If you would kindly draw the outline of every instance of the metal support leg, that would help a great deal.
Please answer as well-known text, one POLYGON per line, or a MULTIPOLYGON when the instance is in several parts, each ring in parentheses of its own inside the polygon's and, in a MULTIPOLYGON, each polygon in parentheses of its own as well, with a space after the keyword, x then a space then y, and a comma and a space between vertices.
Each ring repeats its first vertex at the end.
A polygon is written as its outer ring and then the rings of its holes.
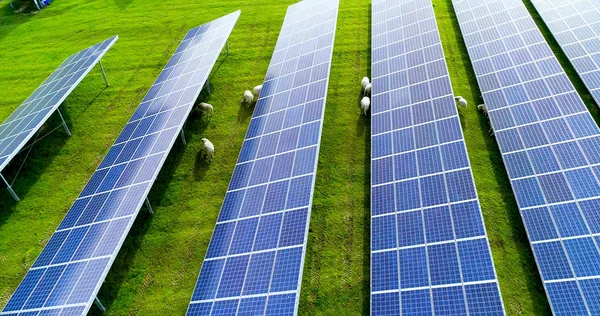
POLYGON ((187 144, 183 128, 182 129, 180 133, 181 138, 184 145, 188 145, 187 144))
POLYGON ((105 71, 102 64, 102 62, 100 59, 99 63, 102 73, 103 77, 107 87, 109 86, 109 81, 108 83, 107 77, 105 73, 105 71))
POLYGON ((61 109, 57 109, 57 111, 63 123, 63 126, 68 136, 72 136, 72 135, 64 119, 60 110, 61 109))
POLYGON ((154 213, 150 203, 147 197, 145 203, 147 207, 150 214, 153 215, 154 213))
POLYGON ((106 310, 104 306, 102 304, 100 300, 96 297, 95 299, 95 303, 102 313, 106 312, 106 310))
POLYGON ((226 44, 226 55, 229 56, 229 44, 227 39, 226 44))
POLYGON ((208 78, 205 84, 205 87, 208 93, 211 94, 212 94, 210 84, 210 80, 209 82, 208 78))
POLYGON ((20 200, 19 198, 14 191, 11 186, 8 182, 3 176, 4 175, 0 174, 0 177, 6 185, 10 193, 15 200, 15 201, 19 202, 20 200))

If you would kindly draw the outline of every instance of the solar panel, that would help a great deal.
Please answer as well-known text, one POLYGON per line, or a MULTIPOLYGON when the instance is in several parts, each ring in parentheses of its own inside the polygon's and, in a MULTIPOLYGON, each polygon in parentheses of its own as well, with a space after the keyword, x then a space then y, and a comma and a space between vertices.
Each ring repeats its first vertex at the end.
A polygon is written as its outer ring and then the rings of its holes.
POLYGON ((324 110, 337 20, 338 0, 308 0, 292 5, 288 9, 245 140, 226 195, 187 313, 191 315, 254 315, 292 315, 297 314, 302 271, 304 260, 324 110))
MULTIPOLYGON (((27 143, 54 112, 98 62, 117 40, 119 36, 115 36, 68 57, 12 114, 0 125, 0 173, 6 167, 13 157, 17 155, 27 143)), ((19 200, 7 181, 2 177, 14 198, 19 200)))
POLYGON ((38 315, 85 315, 91 306, 117 254, 168 154, 183 127, 184 123, 207 79, 240 14, 239 10, 189 31, 97 169, 5 307, 1 314, 14 315, 38 315))
POLYGON ((532 2, 559 44, 591 93, 597 104, 600 104, 600 4, 596 1, 532 0, 532 2))
POLYGON ((425 314, 432 315, 503 315, 504 311, 498 283, 451 85, 443 50, 431 0, 374 0, 372 6, 372 132, 371 247, 371 315, 425 314))
POLYGON ((460 25, 497 140, 526 229, 552 310, 557 315, 599 314, 600 308, 600 255, 598 249, 600 226, 599 215, 600 187, 598 183, 600 156, 600 131, 522 2, 518 0, 454 0, 454 5, 460 25))

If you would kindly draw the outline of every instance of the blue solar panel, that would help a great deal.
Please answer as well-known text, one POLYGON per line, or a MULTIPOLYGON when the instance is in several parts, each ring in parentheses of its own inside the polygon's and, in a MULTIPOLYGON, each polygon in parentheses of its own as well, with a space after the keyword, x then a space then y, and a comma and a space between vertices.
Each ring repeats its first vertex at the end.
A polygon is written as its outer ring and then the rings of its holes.
POLYGON ((504 315, 504 310, 479 203, 476 191, 431 0, 373 0, 372 37, 372 134, 371 311, 372 315, 421 314, 451 315, 477 314, 484 315, 504 315))
POLYGON ((338 0, 317 1, 309 0, 292 5, 288 9, 254 113, 196 285, 187 315, 232 315, 237 311, 238 315, 291 315, 297 313, 302 270, 306 245, 324 110, 338 11, 338 0))
POLYGON ((193 29, 189 31, 96 171, 7 304, 1 314, 15 314, 33 311, 43 313, 48 311, 59 312, 63 315, 85 315, 89 309, 148 193, 211 71, 240 14, 238 11, 193 29))
POLYGON ((543 19, 582 79, 584 83, 591 93, 597 104, 600 104, 600 4, 596 1, 591 1, 587 0, 581 1, 547 0, 533 0, 532 2, 543 19))
POLYGON ((68 57, 12 114, 0 125, 0 172, 5 168, 14 156, 18 154, 26 144, 75 88, 92 69, 117 40, 119 36, 115 36, 68 57))
POLYGON ((600 157, 600 131, 522 2, 518 0, 454 0, 454 5, 463 35, 504 161, 553 312, 558 315, 599 314, 598 294, 590 291, 600 279, 600 255, 597 238, 598 208, 600 201, 599 169, 600 157))

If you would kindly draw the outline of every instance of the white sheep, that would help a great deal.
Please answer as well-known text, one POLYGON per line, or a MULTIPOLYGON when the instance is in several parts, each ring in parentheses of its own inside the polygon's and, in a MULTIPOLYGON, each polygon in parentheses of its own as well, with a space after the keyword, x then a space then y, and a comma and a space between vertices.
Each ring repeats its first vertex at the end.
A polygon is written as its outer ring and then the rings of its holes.
POLYGON ((263 86, 264 85, 259 85, 255 87, 254 87, 253 91, 257 98, 258 98, 262 90, 263 86))
POLYGON ((477 109, 483 113, 487 116, 488 115, 488 111, 487 108, 485 104, 479 104, 477 107, 477 109))
POLYGON ((370 84, 370 81, 368 77, 364 77, 361 82, 362 90, 362 91, 366 91, 365 90, 368 84, 370 84))
POLYGON ((252 92, 248 90, 247 89, 244 93, 244 100, 243 100, 247 107, 251 107, 250 106, 254 101, 254 96, 252 92))
MULTIPOLYGON (((485 104, 481 104, 477 106, 477 109, 486 115, 486 117, 490 117, 488 115, 488 110, 486 105, 485 104)), ((491 122, 490 124, 490 128, 489 130, 490 136, 494 136, 494 131, 492 126, 491 128, 491 122)), ((489 119, 488 122, 489 124, 489 119)))
POLYGON ((459 106, 463 108, 467 108, 468 103, 467 102, 462 96, 456 96, 455 99, 459 106))
POLYGON ((365 96, 369 96, 371 95, 372 85, 370 82, 365 88, 364 90, 364 94, 365 96))
POLYGON ((213 110, 213 106, 210 104, 202 102, 196 106, 196 111, 198 114, 202 114, 204 116, 212 116, 213 110))
POLYGON ((363 99, 361 101, 361 114, 365 116, 367 116, 370 108, 371 102, 369 97, 363 97, 363 99))
POLYGON ((209 162, 213 162, 212 161, 214 157, 215 148, 213 144, 207 139, 202 137, 203 147, 201 150, 201 154, 204 159, 209 162))

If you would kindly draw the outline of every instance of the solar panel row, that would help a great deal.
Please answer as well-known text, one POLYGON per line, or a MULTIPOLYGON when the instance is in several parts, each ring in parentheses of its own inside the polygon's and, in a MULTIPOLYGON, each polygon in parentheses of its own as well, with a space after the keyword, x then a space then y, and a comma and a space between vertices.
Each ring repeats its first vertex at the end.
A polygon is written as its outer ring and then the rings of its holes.
MULTIPOLYGON (((0 173, 6 167, 13 157, 17 155, 26 144, 75 88, 99 61, 117 40, 119 36, 115 36, 79 52, 69 57, 35 90, 33 94, 29 97, 0 125, 0 173)), ((18 197, 11 190, 13 195, 18 201, 18 197)))
POLYGON ((260 95, 201 270, 187 313, 193 315, 292 315, 297 313, 302 270, 304 259, 325 102, 337 20, 338 0, 312 0, 300 2, 289 7, 260 95))
POLYGON ((553 0, 533 0, 532 2, 559 44, 591 93, 597 104, 600 104, 600 5, 598 2, 586 0, 575 1, 553 0))
POLYGON ((598 211, 600 204, 600 131, 521 0, 453 0, 460 25, 497 140, 543 281, 553 312, 558 315, 571 315, 598 314, 600 310, 600 257, 599 246, 600 219, 598 211))
MULTIPOLYGON (((500 293, 432 6, 431 0, 374 0, 373 5, 372 213, 371 314, 504 314, 500 293)), ((600 132, 520 0, 453 0, 455 9, 535 256, 554 314, 594 314, 600 312, 600 216, 600 132)), ((338 7, 338 0, 306 1, 290 6, 188 310, 188 315, 297 314, 302 271, 338 7)), ((18 315, 74 315, 87 313, 187 116, 239 16, 239 11, 190 30, 1 314, 18 315)), ((0 171, 25 144, 118 38, 114 37, 68 58, 0 127, 0 171)), ((569 3, 552 0, 533 0, 537 8, 598 102, 600 96, 598 80, 600 19, 596 5, 586 0, 569 3)))
POLYGON ((371 310, 372 315, 424 314, 449 315, 503 315, 504 311, 494 267, 455 102, 431 0, 375 0, 373 4, 372 33, 372 137, 371 310))
POLYGON ((165 160, 214 65, 240 14, 238 11, 193 29, 189 31, 99 166, 24 279, 0 314, 17 315, 83 315, 89 310, 102 283, 165 160))

